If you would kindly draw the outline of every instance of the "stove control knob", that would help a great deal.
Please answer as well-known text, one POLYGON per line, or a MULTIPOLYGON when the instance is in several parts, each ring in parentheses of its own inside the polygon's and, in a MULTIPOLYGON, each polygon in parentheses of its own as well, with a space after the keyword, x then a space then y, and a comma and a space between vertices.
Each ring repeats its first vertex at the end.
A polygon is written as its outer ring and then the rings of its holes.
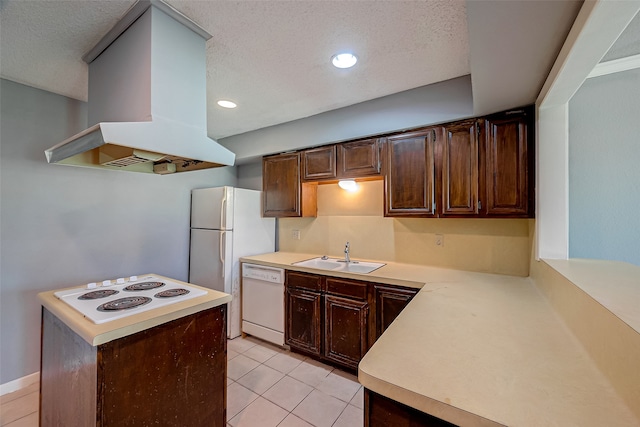
POLYGON ((110 280, 105 280, 102 282, 102 286, 111 286, 112 284, 110 280))
POLYGON ((116 280, 116 284, 123 284, 125 283, 125 279, 123 278, 119 278, 116 280))
POLYGON ((134 281, 138 280, 138 277, 135 275, 131 276, 129 279, 130 281, 134 281))
POLYGON ((93 289, 97 287, 97 283, 93 282, 92 283, 88 283, 86 286, 87 289, 93 289))

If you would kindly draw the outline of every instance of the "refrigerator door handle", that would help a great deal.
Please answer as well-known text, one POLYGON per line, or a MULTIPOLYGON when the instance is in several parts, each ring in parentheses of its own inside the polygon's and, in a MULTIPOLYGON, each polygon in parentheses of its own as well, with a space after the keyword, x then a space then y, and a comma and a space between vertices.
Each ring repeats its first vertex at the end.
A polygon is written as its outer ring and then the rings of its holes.
POLYGON ((224 188, 222 202, 221 200, 220 221, 220 229, 222 230, 226 229, 226 215, 227 195, 226 188, 224 188))
POLYGON ((219 257, 222 264, 221 273, 221 277, 224 278, 225 276, 225 255, 224 257, 225 246, 224 242, 225 240, 225 236, 226 232, 225 231, 221 231, 220 235, 219 246, 219 257))

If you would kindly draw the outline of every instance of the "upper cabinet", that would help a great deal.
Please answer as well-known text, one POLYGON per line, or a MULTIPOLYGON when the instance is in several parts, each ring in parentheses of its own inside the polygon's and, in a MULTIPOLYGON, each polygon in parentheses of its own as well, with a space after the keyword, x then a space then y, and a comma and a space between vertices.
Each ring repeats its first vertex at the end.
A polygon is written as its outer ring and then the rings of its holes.
POLYGON ((336 146, 334 145, 301 151, 302 158, 303 178, 306 181, 328 180, 336 179, 336 146))
POLYGON ((314 184, 302 183, 300 177, 300 153, 286 153, 263 158, 263 216, 268 217, 287 217, 316 216, 317 211, 316 192, 317 186, 314 184))
POLYGON ((381 146, 378 139, 367 139, 309 149, 301 151, 302 171, 302 181, 333 181, 345 178, 359 178, 381 176, 381 146))
POLYGON ((439 129, 433 128, 417 132, 414 132, 388 137, 386 141, 386 159, 384 183, 385 196, 384 201, 385 216, 407 216, 430 217, 435 216, 434 187, 434 148, 439 129))
POLYGON ((334 182, 343 178, 384 179, 384 215, 392 217, 460 217, 525 218, 534 216, 534 110, 532 106, 479 118, 470 119, 388 136, 384 138, 373 138, 330 145, 263 158, 263 207, 265 216, 316 216, 316 183, 321 182, 334 182))
POLYGON ((533 216, 534 196, 533 185, 534 163, 533 113, 533 109, 521 109, 487 117, 484 126, 485 136, 481 151, 481 159, 483 159, 484 172, 482 181, 484 189, 482 212, 485 216, 498 217, 502 216, 517 217, 526 217, 533 216))
POLYGON ((354 178, 374 176, 379 176, 381 173, 381 145, 379 139, 368 139, 344 143, 337 145, 338 151, 337 155, 338 165, 338 178, 354 178))
POLYGON ((440 189, 441 199, 441 216, 465 216, 478 214, 478 189, 479 185, 478 178, 479 161, 478 154, 478 137, 480 129, 475 120, 471 120, 445 125, 444 128, 444 137, 441 142, 441 158, 439 162, 442 168, 440 189))

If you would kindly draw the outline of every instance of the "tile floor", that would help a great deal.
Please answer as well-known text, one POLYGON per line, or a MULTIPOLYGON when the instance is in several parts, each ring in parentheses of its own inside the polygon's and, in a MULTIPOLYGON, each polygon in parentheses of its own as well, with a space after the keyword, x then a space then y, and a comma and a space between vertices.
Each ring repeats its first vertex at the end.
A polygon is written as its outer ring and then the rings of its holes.
POLYGON ((326 427, 354 427, 363 425, 363 389, 354 376, 300 355, 286 351, 254 338, 249 337, 244 339, 238 338, 228 341, 227 423, 233 427, 301 427, 305 426, 326 427))
MULTIPOLYGON (((249 337, 230 340, 228 346, 227 424, 234 427, 301 427, 306 426, 325 427, 354 427, 363 425, 363 390, 356 377, 349 374, 254 338, 249 337)), ((23 389, 0 397, 0 425, 10 427, 38 427, 38 409, 39 389, 36 383, 23 389)))

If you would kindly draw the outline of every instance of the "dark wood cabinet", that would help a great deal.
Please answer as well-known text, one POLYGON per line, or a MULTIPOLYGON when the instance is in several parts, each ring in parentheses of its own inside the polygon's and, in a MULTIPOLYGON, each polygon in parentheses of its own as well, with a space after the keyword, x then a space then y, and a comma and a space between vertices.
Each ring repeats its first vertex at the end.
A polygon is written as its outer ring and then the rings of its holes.
POLYGON ((435 205, 435 196, 434 149, 438 131, 437 127, 425 130, 392 136, 386 139, 386 158, 384 184, 385 197, 384 202, 385 216, 400 216, 431 217, 436 216, 435 205))
POLYGON ((407 288, 380 284, 372 284, 375 313, 375 333, 371 343, 378 339, 417 293, 418 289, 407 288))
POLYGON ((369 320, 369 283, 355 280, 332 277, 326 277, 325 281, 324 314, 324 358, 356 370, 359 362, 369 348, 368 342, 369 320))
POLYGON ((335 180, 337 175, 336 168, 336 145, 331 145, 302 151, 301 155, 302 157, 303 180, 308 181, 335 180))
POLYGON ((285 279, 286 298, 285 311, 286 322, 285 329, 285 341, 292 348, 317 356, 321 355, 322 346, 322 276, 286 270, 285 279))
POLYGON ((368 349, 367 331, 369 306, 367 302, 329 295, 325 295, 324 305, 325 309, 324 318, 324 355, 327 359, 344 365, 351 368, 356 369, 360 361, 368 349))
POLYGON ((263 157, 263 215, 267 217, 296 217, 317 216, 316 183, 303 183, 300 178, 300 159, 301 155, 299 152, 263 157))
POLYGON ((479 169, 478 142, 480 128, 475 119, 451 124, 444 125, 444 137, 442 141, 440 153, 441 177, 439 189, 441 202, 440 211, 440 216, 466 216, 478 214, 479 169))
POLYGON ((103 427, 132 425, 195 426, 226 426, 226 304, 193 314, 96 346, 90 345, 63 322, 45 308, 42 309, 40 404, 40 426, 99 426, 103 427))
POLYGON ((507 216, 512 217, 527 217, 532 214, 534 202, 533 198, 534 190, 533 137, 532 133, 533 125, 530 118, 533 114, 533 109, 521 109, 487 117, 484 127, 484 140, 481 146, 481 158, 483 162, 484 170, 481 181, 483 190, 481 198, 482 204, 481 212, 484 216, 495 217, 507 216))
POLYGON ((381 145, 379 139, 367 139, 357 141, 342 143, 337 146, 338 178, 353 178, 381 176, 381 145))
POLYGON ((313 292, 297 289, 286 289, 287 296, 286 313, 287 318, 286 339, 287 344, 293 348, 317 355, 321 355, 321 311, 322 295, 318 292, 313 292))
POLYGON ((285 284, 286 294, 285 325, 285 341, 292 349, 352 370, 357 369, 358 364, 366 352, 416 294, 418 289, 409 288, 295 271, 286 269, 285 284))
POLYGON ((364 427, 386 427, 390 426, 397 427, 456 427, 455 425, 443 420, 373 392, 365 388, 364 391, 364 427))
POLYGON ((534 217, 535 187, 534 108, 530 106, 519 109, 383 137, 352 141, 263 158, 263 215, 275 217, 317 216, 317 182, 333 182, 343 178, 384 179, 384 215, 388 217, 468 217, 519 218, 534 217))

